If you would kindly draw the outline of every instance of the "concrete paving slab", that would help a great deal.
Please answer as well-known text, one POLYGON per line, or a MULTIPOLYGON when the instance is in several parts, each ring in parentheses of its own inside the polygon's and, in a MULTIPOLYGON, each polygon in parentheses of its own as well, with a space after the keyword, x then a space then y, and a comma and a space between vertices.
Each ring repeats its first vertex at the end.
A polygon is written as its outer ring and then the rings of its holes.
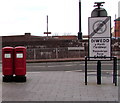
POLYGON ((97 85, 96 82, 96 76, 94 75, 88 76, 88 85, 85 85, 84 82, 84 72, 78 72, 70 71, 72 72, 60 71, 42 71, 40 72, 28 72, 27 75, 27 82, 25 83, 13 83, 15 82, 9 83, 2 83, 2 100, 5 101, 118 101, 118 86, 114 86, 114 84, 112 84, 112 77, 108 76, 103 76, 101 85, 97 85))

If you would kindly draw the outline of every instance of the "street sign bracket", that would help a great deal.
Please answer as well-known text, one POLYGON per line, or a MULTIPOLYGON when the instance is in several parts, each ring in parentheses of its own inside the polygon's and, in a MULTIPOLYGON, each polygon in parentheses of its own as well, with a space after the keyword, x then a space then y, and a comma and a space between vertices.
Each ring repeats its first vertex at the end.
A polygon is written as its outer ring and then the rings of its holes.
MULTIPOLYGON (((113 59, 113 85, 114 83, 116 87, 117 85, 117 57, 105 57, 107 58, 111 58, 112 61, 113 59)), ((85 60, 85 85, 87 85, 87 61, 95 61, 93 60, 88 59, 90 58, 95 58, 93 57, 87 57, 86 55, 85 60)), ((98 58, 100 57, 95 57, 98 58)), ((102 58, 101 56, 100 58, 102 58)))

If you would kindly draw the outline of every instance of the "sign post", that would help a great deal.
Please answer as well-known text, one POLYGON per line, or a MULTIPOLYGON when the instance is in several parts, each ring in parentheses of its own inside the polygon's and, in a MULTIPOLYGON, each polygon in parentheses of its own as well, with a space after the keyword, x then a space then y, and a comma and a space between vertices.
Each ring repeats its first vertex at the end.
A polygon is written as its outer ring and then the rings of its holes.
POLYGON ((113 76, 113 84, 114 82, 116 87, 117 85, 117 59, 116 57, 112 57, 111 54, 111 17, 109 16, 107 16, 107 11, 103 8, 101 8, 102 4, 106 2, 95 2, 95 3, 94 7, 98 7, 94 9, 91 14, 91 17, 88 18, 88 25, 89 41, 89 48, 88 57, 85 57, 85 85, 87 85, 87 60, 97 61, 97 84, 101 84, 101 61, 105 61, 112 60, 114 59, 113 76))
POLYGON ((89 20, 89 30, 88 28, 89 32, 89 57, 93 57, 94 58, 89 58, 90 60, 94 60, 98 61, 97 64, 97 84, 101 84, 101 60, 111 60, 111 58, 105 58, 107 57, 111 57, 111 24, 110 26, 111 22, 111 17, 109 16, 105 16, 107 17, 91 17, 87 20, 89 20))

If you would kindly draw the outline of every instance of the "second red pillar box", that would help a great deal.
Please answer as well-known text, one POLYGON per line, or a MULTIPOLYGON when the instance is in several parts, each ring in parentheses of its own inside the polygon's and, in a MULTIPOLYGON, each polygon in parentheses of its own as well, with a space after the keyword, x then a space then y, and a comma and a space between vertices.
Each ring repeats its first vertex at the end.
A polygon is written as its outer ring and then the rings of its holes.
POLYGON ((26 73, 26 48, 24 47, 15 47, 14 52, 14 67, 15 81, 18 82, 26 82, 26 75, 25 77, 26 73))

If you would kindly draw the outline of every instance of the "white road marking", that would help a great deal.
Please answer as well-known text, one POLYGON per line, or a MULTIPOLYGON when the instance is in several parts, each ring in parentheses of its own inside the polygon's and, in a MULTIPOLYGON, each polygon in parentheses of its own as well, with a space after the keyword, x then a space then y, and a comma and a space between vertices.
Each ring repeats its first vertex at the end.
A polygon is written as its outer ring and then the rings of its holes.
MULTIPOLYGON (((51 67, 49 68, 54 67, 63 67, 64 66, 65 67, 76 66, 80 65, 78 66, 85 66, 85 64, 70 64, 72 65, 68 64, 66 65, 56 65, 48 66, 50 65, 40 66, 29 65, 26 67, 42 67, 40 68, 51 67)), ((96 66, 98 64, 87 64, 89 67, 89 65, 94 66, 95 65, 96 66)), ((112 66, 114 64, 100 64, 103 65, 107 65, 112 66)))
POLYGON ((29 67, 47 67, 45 66, 39 66, 29 65, 31 66, 26 66, 29 67))

